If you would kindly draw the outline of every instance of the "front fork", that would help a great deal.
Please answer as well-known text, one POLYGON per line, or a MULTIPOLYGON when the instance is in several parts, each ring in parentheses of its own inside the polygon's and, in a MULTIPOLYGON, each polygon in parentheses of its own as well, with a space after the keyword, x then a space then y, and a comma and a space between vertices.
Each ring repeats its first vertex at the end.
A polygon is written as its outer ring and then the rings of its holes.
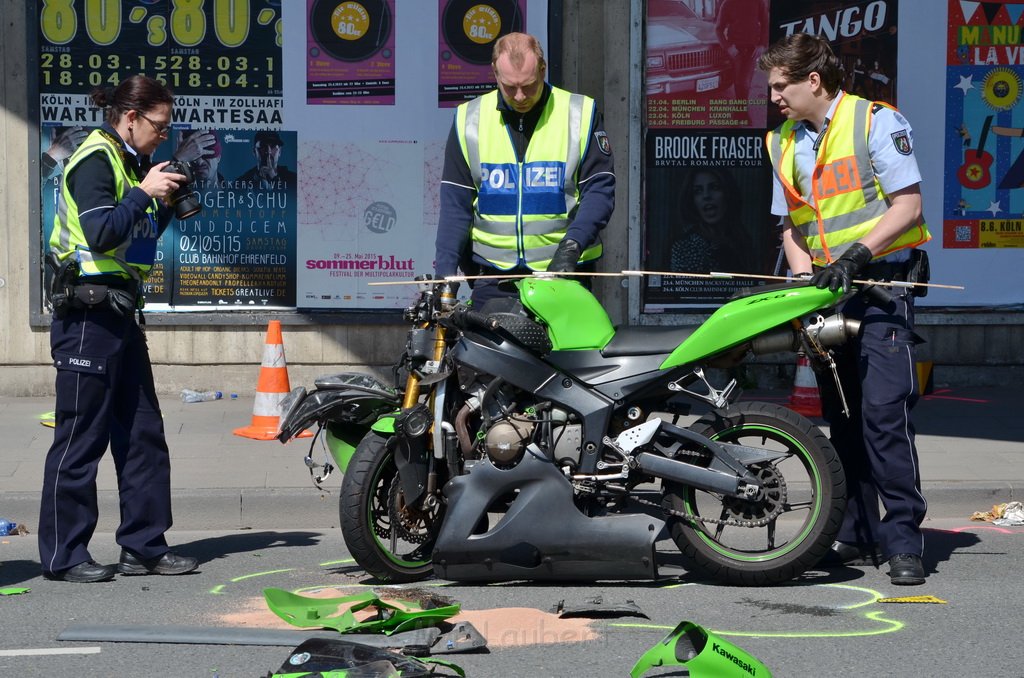
MULTIPOLYGON (((421 484, 417 478, 402 478, 403 490, 409 503, 417 502, 421 497, 426 508, 432 508, 436 505, 438 484, 437 461, 444 458, 446 433, 454 436, 454 428, 443 420, 446 379, 442 378, 431 390, 426 403, 420 403, 425 375, 438 375, 443 368, 443 360, 448 338, 448 329, 435 321, 431 323, 423 323, 420 329, 426 329, 433 325, 433 343, 431 359, 418 370, 410 369, 407 377, 401 412, 396 423, 396 435, 408 437, 403 442, 409 457, 406 461, 409 474, 420 478, 424 470, 415 470, 421 463, 425 468, 425 482, 421 484), (405 426, 415 418, 429 417, 432 412, 433 418, 422 423, 429 424, 429 428, 424 430, 419 426, 405 426), (429 434, 434 454, 425 449, 426 441, 413 440, 429 434), (426 457, 421 460, 413 457, 426 457)), ((446 294, 449 289, 446 284, 441 290, 441 310, 446 312, 455 305, 454 293, 446 294)))

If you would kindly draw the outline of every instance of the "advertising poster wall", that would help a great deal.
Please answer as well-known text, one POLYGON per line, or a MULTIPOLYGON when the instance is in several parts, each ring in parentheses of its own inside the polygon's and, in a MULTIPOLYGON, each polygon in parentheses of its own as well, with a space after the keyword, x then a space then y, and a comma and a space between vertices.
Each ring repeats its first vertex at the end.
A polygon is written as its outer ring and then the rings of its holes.
POLYGON ((646 23, 646 124, 650 129, 764 127, 765 103, 764 77, 755 68, 757 57, 767 44, 769 0, 648 0, 646 23))
POLYGON ((943 247, 951 249, 1002 248, 1024 248, 1024 193, 1020 190, 1024 183, 1024 114, 1020 106, 1024 72, 1023 3, 963 2, 950 0, 947 56, 946 101, 946 167, 943 212, 943 247))
MULTIPOLYGON (((767 210, 771 196, 770 171, 762 134, 758 132, 723 131, 716 134, 689 134, 672 131, 649 131, 647 135, 647 193, 660 199, 648 201, 645 271, 708 274, 712 272, 770 273, 774 270, 778 249, 778 230, 767 210)), ((764 283, 753 279, 660 275, 647 276, 643 312, 664 313, 701 305, 716 305, 738 290, 764 283)))
POLYGON ((169 84, 175 95, 172 131, 152 159, 191 161, 198 178, 192 187, 203 212, 186 220, 173 220, 158 244, 157 261, 146 283, 148 311, 235 311, 259 308, 359 311, 387 311, 406 307, 414 288, 366 285, 432 272, 444 145, 453 121, 453 105, 494 87, 489 62, 494 39, 514 29, 532 32, 547 48, 547 0, 491 0, 482 2, 387 0, 281 2, 277 0, 200 0, 184 3, 101 0, 57 2, 37 0, 29 13, 39 17, 37 73, 40 159, 40 250, 45 252, 65 162, 92 129, 102 123, 102 112, 92 107, 87 93, 95 86, 113 87, 130 74, 144 73, 169 84), (423 64, 438 63, 437 78, 424 76, 423 64), (446 21, 460 30, 445 30, 446 21))

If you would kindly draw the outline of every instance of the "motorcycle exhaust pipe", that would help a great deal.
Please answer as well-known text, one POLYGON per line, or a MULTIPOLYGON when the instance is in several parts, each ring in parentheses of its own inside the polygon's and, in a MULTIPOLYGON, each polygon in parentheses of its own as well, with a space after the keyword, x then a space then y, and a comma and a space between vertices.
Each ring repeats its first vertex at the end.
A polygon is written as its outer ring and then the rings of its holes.
MULTIPOLYGON (((845 344, 848 339, 857 335, 860 328, 860 320, 846 318, 841 312, 825 318, 819 315, 807 319, 804 323, 804 330, 811 335, 821 346, 828 348, 845 344)), ((751 352, 756 355, 781 352, 797 352, 801 347, 801 331, 788 326, 780 326, 753 339, 750 345, 751 352)))

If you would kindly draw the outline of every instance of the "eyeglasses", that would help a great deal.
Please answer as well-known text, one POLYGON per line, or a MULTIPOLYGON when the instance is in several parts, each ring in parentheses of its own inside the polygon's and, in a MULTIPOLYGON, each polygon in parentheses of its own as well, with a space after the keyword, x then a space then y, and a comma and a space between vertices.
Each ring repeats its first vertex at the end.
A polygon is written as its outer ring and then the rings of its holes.
POLYGON ((137 115, 147 121, 151 125, 158 136, 166 138, 168 135, 171 128, 170 124, 166 125, 158 125, 151 119, 140 111, 136 111, 137 115))

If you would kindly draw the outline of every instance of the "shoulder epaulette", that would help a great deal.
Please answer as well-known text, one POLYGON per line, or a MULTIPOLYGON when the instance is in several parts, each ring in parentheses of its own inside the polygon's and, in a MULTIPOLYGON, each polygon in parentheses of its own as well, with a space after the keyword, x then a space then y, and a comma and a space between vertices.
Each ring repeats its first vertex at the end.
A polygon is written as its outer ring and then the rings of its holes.
POLYGON ((881 110, 885 109, 889 109, 895 111, 897 110, 896 107, 888 103, 880 101, 873 101, 871 109, 872 116, 881 110))

